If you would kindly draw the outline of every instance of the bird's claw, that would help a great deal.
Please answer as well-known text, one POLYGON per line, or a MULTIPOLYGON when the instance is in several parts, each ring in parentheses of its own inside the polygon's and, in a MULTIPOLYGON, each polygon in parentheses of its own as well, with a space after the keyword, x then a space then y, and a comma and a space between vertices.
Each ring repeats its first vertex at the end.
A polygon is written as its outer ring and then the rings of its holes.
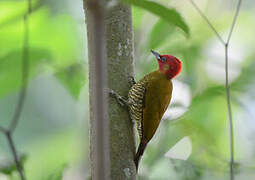
POLYGON ((125 99, 117 93, 111 89, 109 89, 109 94, 115 98, 122 107, 125 107, 123 106, 127 105, 127 103, 125 99))
POLYGON ((136 84, 135 78, 133 76, 129 76, 128 79, 129 84, 132 86, 135 84, 136 84))

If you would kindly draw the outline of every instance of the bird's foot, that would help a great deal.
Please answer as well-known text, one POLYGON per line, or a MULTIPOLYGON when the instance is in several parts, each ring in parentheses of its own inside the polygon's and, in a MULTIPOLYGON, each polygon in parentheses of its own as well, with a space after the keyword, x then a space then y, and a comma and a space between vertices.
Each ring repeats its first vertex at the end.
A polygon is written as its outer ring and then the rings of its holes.
POLYGON ((131 87, 135 84, 136 84, 135 78, 133 76, 129 76, 128 79, 128 81, 131 86, 131 87))
POLYGON ((119 104, 123 107, 125 107, 123 106, 129 107, 129 105, 127 101, 124 97, 121 96, 113 90, 111 89, 109 89, 109 95, 110 95, 116 99, 119 104))

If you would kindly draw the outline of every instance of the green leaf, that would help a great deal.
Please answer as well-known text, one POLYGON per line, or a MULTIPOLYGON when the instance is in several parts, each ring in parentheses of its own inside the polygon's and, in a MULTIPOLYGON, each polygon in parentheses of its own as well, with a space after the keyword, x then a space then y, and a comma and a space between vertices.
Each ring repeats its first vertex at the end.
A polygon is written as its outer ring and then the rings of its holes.
MULTIPOLYGON (((76 31, 76 26, 70 16, 66 15, 60 15, 52 16, 46 6, 37 11, 32 13, 29 20, 29 47, 35 47, 39 49, 44 49, 50 52, 54 61, 54 66, 60 67, 64 67, 68 65, 72 64, 78 59, 77 55, 79 51, 78 42, 77 44, 78 37, 76 31), (72 34, 72 36, 69 35, 72 34)), ((9 53, 15 49, 23 48, 24 30, 24 23, 22 18, 20 20, 0 28, 0 56, 5 55, 9 53)))
POLYGON ((244 64, 242 68, 242 72, 240 76, 238 77, 236 81, 231 84, 231 89, 237 91, 242 92, 248 89, 251 89, 248 87, 254 85, 255 81, 255 79, 251 77, 254 77, 255 75, 254 67, 255 65, 254 57, 255 59, 255 54, 251 54, 253 55, 250 55, 244 64))
MULTIPOLYGON (((0 162, 4 164, 0 164, 0 172, 6 175, 10 175, 14 172, 17 171, 16 165, 14 161, 10 161, 6 162, 0 162)), ((20 162, 22 166, 23 167, 24 167, 24 163, 25 163, 27 159, 27 155, 26 154, 22 154, 20 157, 20 162)))
MULTIPOLYGON (((6 94, 11 92, 21 87, 22 67, 22 50, 18 49, 20 50, 14 50, 6 55, 7 56, 0 57, 0 86, 1 84, 0 93, 0 98, 6 94)), ((34 48, 30 48, 29 59, 29 79, 30 79, 36 75, 41 69, 41 65, 48 63, 51 59, 48 51, 43 50, 34 48)))
POLYGON ((142 23, 145 11, 144 11, 141 9, 137 7, 133 7, 132 10, 132 24, 134 28, 135 29, 139 29, 142 23))
POLYGON ((71 92, 72 96, 76 99, 78 99, 80 92, 80 91, 83 86, 85 82, 85 67, 80 64, 74 64, 70 66, 61 70, 55 74, 56 76, 65 87, 71 92))
POLYGON ((179 178, 177 179, 184 180, 198 180, 202 178, 204 168, 197 165, 196 165, 189 161, 178 160, 174 160, 172 159, 171 161, 173 165, 177 175, 179 178))
POLYGON ((133 5, 144 9, 158 16, 170 24, 178 27, 181 29, 189 36, 189 28, 187 24, 185 22, 180 14, 173 8, 168 8, 155 2, 143 0, 122 0, 122 1, 133 5))
MULTIPOLYGON (((29 69, 30 79, 34 77, 43 70, 51 70, 55 72, 77 62, 78 47, 77 46, 77 36, 75 36, 75 27, 71 18, 63 15, 59 16, 51 16, 50 12, 44 7, 37 11, 32 13, 29 22, 29 49, 30 65, 29 69)), ((7 94, 16 91, 21 85, 22 53, 23 49, 24 29, 23 19, 21 17, 19 20, 0 28, 0 63, 0 98, 7 94)))
POLYGON ((63 171, 66 169, 67 165, 68 164, 63 164, 63 165, 55 170, 54 171, 50 176, 48 176, 47 180, 62 180, 63 176, 63 171))
POLYGON ((154 49, 155 49, 161 45, 161 44, 167 40, 167 37, 172 34, 174 30, 174 26, 167 23, 164 20, 160 19, 154 26, 150 34, 150 37, 147 44, 149 48, 154 49))
MULTIPOLYGON (((1 11, 0 16, 0 28, 10 23, 15 22, 18 20, 23 19, 24 15, 27 14, 28 9, 27 4, 27 0, 23 1, 11 1, 13 2, 6 1, 0 2, 1 11)), ((34 11, 41 7, 42 3, 39 2, 41 1, 33 0, 32 1, 32 10, 34 11)))

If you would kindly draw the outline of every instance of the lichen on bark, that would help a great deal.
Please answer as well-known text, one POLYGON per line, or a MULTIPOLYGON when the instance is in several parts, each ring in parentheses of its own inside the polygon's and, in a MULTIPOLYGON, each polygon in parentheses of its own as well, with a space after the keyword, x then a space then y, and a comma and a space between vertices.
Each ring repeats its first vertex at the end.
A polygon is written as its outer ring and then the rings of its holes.
MULTIPOLYGON (((97 93, 98 90, 96 85, 97 73, 102 74, 101 72, 96 72, 96 60, 103 60, 95 57, 97 56, 97 45, 102 49, 101 53, 106 53, 100 57, 105 57, 107 77, 107 86, 126 98, 130 87, 129 82, 129 77, 133 76, 134 68, 134 57, 132 21, 131 14, 131 9, 129 5, 125 5, 117 1, 93 0, 84 0, 84 7, 86 18, 88 41, 89 57, 90 103, 90 124, 91 128, 90 132, 90 143, 91 173, 92 179, 97 179, 104 176, 97 175, 101 171, 97 168, 104 167, 97 163, 101 160, 96 156, 105 153, 95 148, 104 147, 94 143, 99 139, 95 137, 99 134, 98 129, 99 126, 103 130, 103 126, 97 125, 100 121, 95 100, 98 100, 97 93), (103 16, 104 28, 102 40, 104 40, 103 44, 93 42, 99 38, 96 36, 102 36, 102 34, 96 34, 98 30, 97 24, 100 25, 96 18, 97 16, 96 10, 101 14, 96 8, 101 7, 104 11, 103 16)), ((119 105, 116 100, 112 98, 108 98, 106 116, 109 121, 110 126, 108 136, 109 134, 109 143, 110 161, 109 163, 110 167, 109 173, 111 177, 107 179, 136 179, 136 173, 134 161, 135 147, 134 129, 127 110, 119 105)), ((105 119, 103 115, 101 122, 105 119)))
MULTIPOLYGON (((133 37, 131 13, 131 9, 129 6, 118 3, 108 9, 106 15, 106 40, 107 62, 108 84, 109 87, 126 98, 131 85, 128 82, 129 77, 134 75, 133 37)), ((111 143, 110 147, 111 161, 111 177, 114 179, 136 179, 136 173, 135 166, 133 161, 135 152, 135 145, 133 125, 129 117, 128 111, 117 103, 115 99, 110 98, 109 101, 108 111, 110 123, 110 139, 111 143)))

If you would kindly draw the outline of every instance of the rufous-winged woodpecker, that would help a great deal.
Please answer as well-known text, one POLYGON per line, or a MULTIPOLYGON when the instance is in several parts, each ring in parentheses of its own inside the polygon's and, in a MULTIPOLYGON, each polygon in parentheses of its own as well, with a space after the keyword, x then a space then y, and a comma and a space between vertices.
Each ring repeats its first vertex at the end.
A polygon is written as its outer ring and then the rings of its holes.
POLYGON ((109 92, 116 97, 120 104, 126 104, 129 109, 129 113, 132 120, 137 123, 137 129, 139 133, 140 141, 134 160, 137 169, 140 160, 148 143, 151 139, 155 133, 158 127, 162 117, 166 110, 170 102, 172 93, 172 79, 177 76, 180 72, 182 67, 181 61, 177 58, 171 55, 162 55, 152 50, 151 51, 158 61, 159 69, 144 76, 141 80, 136 83, 134 81, 128 95, 128 100, 123 99, 123 98, 113 91, 109 92))

